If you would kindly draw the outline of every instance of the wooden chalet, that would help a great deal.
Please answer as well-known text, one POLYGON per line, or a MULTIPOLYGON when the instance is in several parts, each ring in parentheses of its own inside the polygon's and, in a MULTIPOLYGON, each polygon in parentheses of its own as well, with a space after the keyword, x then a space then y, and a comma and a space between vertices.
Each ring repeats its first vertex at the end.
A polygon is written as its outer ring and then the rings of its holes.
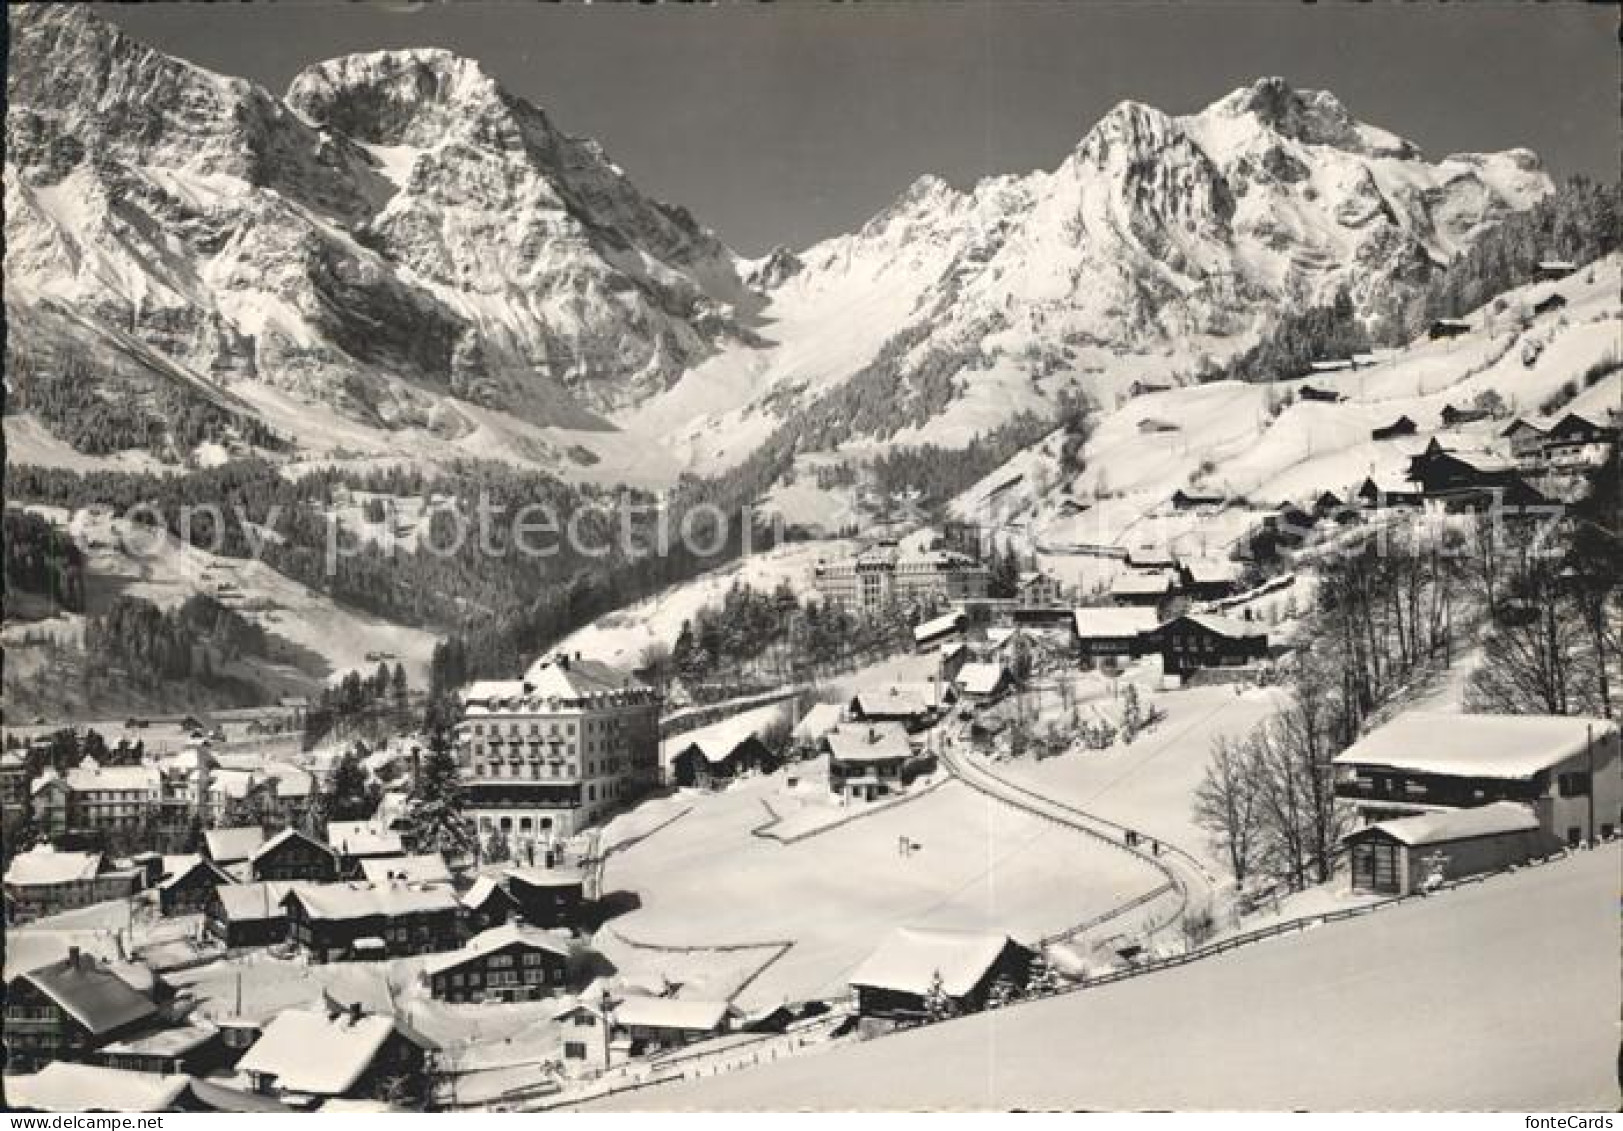
POLYGON ((1372 429, 1371 438, 1376 441, 1382 441, 1400 438, 1414 435, 1417 431, 1417 424, 1405 414, 1390 424, 1372 429))
POLYGON ((1356 493, 1356 497, 1360 506, 1370 509, 1378 509, 1398 507, 1419 507, 1423 505, 1424 497, 1421 491, 1379 486, 1373 478, 1366 478, 1356 493))
POLYGON ((250 858, 250 875, 255 881, 292 881, 329 882, 337 879, 340 871, 340 858, 332 848, 296 829, 285 829, 261 845, 250 858))
POLYGON ((476 934, 461 949, 430 959, 424 969, 434 999, 451 1003, 533 1001, 566 989, 571 951, 566 941, 549 932, 518 923, 510 923, 476 934))
POLYGON ((1001 662, 991 661, 967 663, 959 672, 955 685, 964 702, 974 704, 985 704, 997 701, 1013 687, 1013 680, 1008 670, 1001 662))
POLYGON ((1461 319, 1443 318, 1432 321, 1427 334, 1432 340, 1449 339, 1469 333, 1471 329, 1470 323, 1461 319))
POLYGON ((1313 386, 1304 384, 1296 390, 1299 401, 1325 403, 1339 403, 1344 399, 1341 394, 1332 390, 1323 389, 1313 386))
POLYGON ((1073 638, 1078 656, 1085 664, 1106 663, 1120 663, 1150 650, 1147 634, 1154 630, 1157 623, 1154 609, 1143 607, 1094 607, 1073 610, 1073 638))
POLYGON ((232 870, 240 865, 246 877, 249 862, 267 840, 262 828, 255 826, 213 828, 205 831, 202 852, 203 857, 223 869, 232 870))
POLYGON ((1549 429, 1544 440, 1543 451, 1545 459, 1553 465, 1600 463, 1618 442, 1619 430, 1615 425, 1600 424, 1576 413, 1567 413, 1549 429))
POLYGON ((1409 711, 1376 729, 1333 758, 1335 796, 1359 821, 1372 822, 1446 810, 1471 809, 1503 800, 1528 806, 1537 819, 1544 851, 1616 834, 1623 800, 1618 724, 1609 720, 1574 716, 1488 715, 1409 711))
POLYGON ((145 873, 136 868, 118 869, 101 852, 79 852, 58 850, 50 844, 42 844, 13 856, 4 876, 5 911, 7 923, 16 924, 101 902, 130 898, 140 890, 145 873))
POLYGON ((1179 425, 1161 418, 1146 417, 1137 422, 1137 431, 1142 434, 1159 434, 1177 432, 1181 430, 1179 425))
POLYGON ((1310 513, 1314 519, 1321 520, 1334 517, 1345 517, 1348 508, 1341 498, 1333 492, 1326 490, 1319 495, 1313 502, 1310 513))
POLYGON ((1174 386, 1169 382, 1155 382, 1142 379, 1135 379, 1128 388, 1129 396, 1135 398, 1146 395, 1170 391, 1174 386))
POLYGON ((740 735, 697 734, 678 747, 670 762, 671 782, 680 787, 715 788, 747 773, 770 772, 780 761, 758 736, 751 732, 740 735))
POLYGON ((1005 935, 905 927, 894 930, 850 975, 849 982, 856 994, 858 1015, 863 1019, 892 1023, 916 1023, 929 1017, 931 994, 939 993, 953 1012, 970 1014, 985 1007, 993 986, 1001 979, 1015 992, 1025 989, 1036 953, 1005 935))
POLYGON ((288 926, 288 939, 314 962, 372 959, 439 952, 457 947, 462 941, 459 902, 449 888, 438 885, 417 887, 400 884, 376 885, 342 882, 300 885, 283 896, 288 926))
POLYGON ((1512 867, 1540 854, 1545 847, 1538 819, 1530 806, 1509 800, 1477 807, 1424 813, 1385 820, 1350 833, 1342 838, 1349 855, 1352 890, 1405 896, 1420 890, 1433 877, 1444 880, 1512 867))
POLYGON ((1524 417, 1519 417, 1499 433, 1501 438, 1509 441, 1514 458, 1522 462, 1541 460, 1547 435, 1546 429, 1538 424, 1524 417))
POLYGON ((1243 571, 1240 563, 1227 559, 1205 558, 1189 558, 1179 563, 1183 591, 1193 599, 1201 601, 1217 600, 1238 593, 1242 587, 1243 571))
POLYGON ((860 691, 850 700, 847 713, 851 719, 862 722, 885 723, 900 723, 911 731, 924 728, 935 715, 936 707, 921 688, 912 684, 892 683, 870 691, 860 691))
POLYGON ((1221 507, 1226 501, 1225 496, 1193 493, 1180 488, 1172 495, 1170 501, 1176 511, 1190 511, 1215 509, 1221 507))
POLYGON ((338 855, 341 875, 346 878, 358 878, 362 873, 363 862, 400 858, 407 855, 402 836, 397 832, 373 821, 334 821, 327 824, 326 844, 338 855))
POLYGON ((266 946, 286 941, 289 923, 283 901, 288 892, 301 885, 290 881, 258 881, 216 886, 204 907, 205 930, 229 949, 266 946))
POLYGON ((163 915, 170 916, 205 912, 212 898, 216 887, 236 883, 235 879, 218 866, 197 855, 179 866, 157 885, 160 910, 163 915))
POLYGON ((906 727, 896 722, 842 723, 823 737, 823 748, 829 756, 828 779, 831 791, 842 796, 862 800, 870 800, 894 791, 901 786, 903 768, 913 754, 906 727))
POLYGON ((587 904, 584 874, 576 868, 560 866, 544 867, 510 868, 504 874, 508 892, 517 905, 519 914, 525 923, 542 928, 572 927, 580 923, 587 904))
POLYGON ((1158 626, 1150 635, 1152 646, 1162 655, 1164 671, 1184 677, 1201 669, 1240 666, 1264 659, 1268 656, 1268 637, 1262 626, 1232 618, 1200 613, 1187 613, 1158 626))
POLYGON ((1542 281, 1552 281, 1564 278, 1574 273, 1577 269, 1577 264, 1573 261, 1553 259, 1548 259, 1540 262, 1537 268, 1537 278, 1542 281))
POLYGON ((1110 596, 1117 604, 1156 608, 1177 593, 1180 582, 1179 576, 1174 568, 1148 570, 1130 569, 1119 574, 1112 581, 1110 596))
POLYGON ((397 1017, 365 1014, 358 1004, 346 1010, 286 1010, 276 1015, 237 1065, 238 1073, 249 1078, 256 1094, 276 1097, 304 1110, 323 1101, 372 1099, 413 1106, 428 1100, 427 1057, 438 1047, 397 1017))
POLYGON ((117 1069, 162 1075, 181 1074, 203 1074, 224 1066, 229 1059, 217 1025, 204 1021, 176 1025, 155 1021, 146 1027, 105 1044, 87 1056, 87 1062, 117 1069))
POLYGON ((82 1061, 98 1048, 151 1024, 159 1013, 151 996, 138 990, 106 964, 98 962, 73 945, 64 959, 19 975, 7 983, 4 1008, 6 1072, 30 1071, 53 1061, 82 1061))
POLYGON ((729 1032, 741 1014, 726 1001, 627 995, 614 1005, 612 1016, 614 1028, 630 1041, 630 1055, 640 1056, 664 1049, 677 1048, 729 1032))
POLYGON ((495 878, 487 875, 479 877, 461 897, 465 925, 468 931, 476 935, 510 921, 520 913, 517 901, 495 878))
POLYGON ((1490 415, 1486 410, 1469 407, 1463 408, 1457 408, 1452 404, 1447 404, 1440 414, 1441 423, 1446 427, 1451 428, 1464 424, 1473 423, 1488 419, 1490 415))
POLYGON ((1559 292, 1553 292, 1533 305, 1532 311, 1535 316, 1540 316, 1561 310, 1568 305, 1567 300, 1559 292))
POLYGON ((966 623, 966 616, 961 610, 954 611, 921 623, 912 629, 916 652, 924 653, 934 651, 947 643, 961 639, 966 623))

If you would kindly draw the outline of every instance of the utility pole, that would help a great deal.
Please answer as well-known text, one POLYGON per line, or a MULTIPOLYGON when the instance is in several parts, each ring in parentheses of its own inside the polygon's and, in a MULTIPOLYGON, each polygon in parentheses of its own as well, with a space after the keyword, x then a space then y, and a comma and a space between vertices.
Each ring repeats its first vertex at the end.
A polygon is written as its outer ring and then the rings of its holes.
POLYGON ((1586 743, 1588 770, 1588 781, 1586 785, 1588 820, 1586 839, 1593 843, 1595 836, 1595 758, 1593 738, 1593 723, 1586 726, 1586 743))

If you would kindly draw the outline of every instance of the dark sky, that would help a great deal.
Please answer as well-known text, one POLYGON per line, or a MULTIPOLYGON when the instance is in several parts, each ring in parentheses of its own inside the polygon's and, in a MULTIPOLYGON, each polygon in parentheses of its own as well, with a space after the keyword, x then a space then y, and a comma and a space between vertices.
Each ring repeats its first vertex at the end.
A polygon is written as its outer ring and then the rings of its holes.
POLYGON ((1618 9, 1577 3, 1295 3, 1291 0, 1169 4, 1006 0, 921 3, 720 3, 710 6, 562 5, 504 2, 409 5, 403 1, 283 3, 153 4, 102 8, 111 19, 162 50, 280 91, 309 62, 354 51, 435 44, 477 58, 508 88, 547 109, 565 131, 597 137, 643 189, 687 207, 742 252, 758 253, 779 242, 797 246, 858 226, 921 174, 932 171, 963 187, 985 174, 1054 167, 1102 113, 1126 97, 1175 113, 1190 112, 1261 75, 1280 74, 1297 86, 1333 89, 1355 115, 1413 140, 1434 158, 1455 151, 1529 146, 1555 173, 1618 177, 1618 9))

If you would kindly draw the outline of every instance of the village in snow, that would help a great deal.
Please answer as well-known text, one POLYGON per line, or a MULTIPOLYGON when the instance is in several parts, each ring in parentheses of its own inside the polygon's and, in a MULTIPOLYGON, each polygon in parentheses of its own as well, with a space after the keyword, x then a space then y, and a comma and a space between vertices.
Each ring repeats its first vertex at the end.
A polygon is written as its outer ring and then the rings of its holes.
MULTIPOLYGON (((11 64, 89 51, 130 84, 279 139, 303 166, 263 200, 225 156, 143 156, 135 200, 173 234, 146 245, 66 149, 7 158, 8 318, 29 326, 9 348, 4 741, 4 1100, 11 1111, 289 1113, 773 1110, 1616 1110, 1623 668, 1619 530, 1623 293, 1615 187, 1554 188, 1527 150, 1426 163, 1401 138, 1351 120, 1333 97, 1265 79, 1183 119, 1123 103, 1057 171, 956 190, 923 182, 858 234, 749 262, 640 196, 591 142, 548 171, 568 209, 605 208, 636 237, 603 260, 637 281, 581 284, 585 305, 669 286, 630 326, 671 318, 636 382, 681 349, 703 354, 682 379, 599 404, 560 378, 542 416, 466 374, 546 337, 450 282, 391 225, 412 207, 475 241, 479 225, 428 211, 435 164, 506 129, 552 161, 540 110, 497 99, 483 74, 458 68, 431 129, 355 124, 360 86, 423 99, 447 52, 357 55, 306 71, 282 101, 142 47, 89 15, 25 12, 11 64), (1341 259, 1373 261, 1353 234, 1323 235, 1318 193, 1227 204, 1228 272, 1201 236, 1159 256, 1202 282, 1166 308, 1278 297, 1283 318, 1228 349, 1216 315, 1150 351, 1087 334, 1088 285, 1152 246, 1043 259, 1040 222, 1073 192, 1084 244, 1116 229, 1119 147, 1142 144, 1229 178, 1320 184, 1349 232, 1391 221, 1444 282, 1349 291, 1341 259), (583 514, 627 482, 657 515, 741 502, 763 518, 712 555, 568 554, 545 567, 434 554, 444 514, 538 490, 583 514), (315 304, 279 297, 192 228, 234 208, 278 279, 281 232, 339 259, 315 304), (434 407, 402 377, 440 339, 455 379, 434 407), (890 426, 863 431, 874 389, 903 374, 890 426), (174 420, 125 443, 120 415, 150 402, 174 420), (705 346, 719 271, 740 322, 705 346), (328 311, 349 306, 387 349, 368 355, 328 311), (159 510, 219 501, 207 530, 159 510), (109 315, 94 289, 156 296, 109 315), (341 394, 311 375, 358 358, 341 394), (921 323, 902 324, 949 278, 948 300, 921 323), (969 266, 1021 254, 995 286, 969 266), (97 319, 90 346, 59 342, 75 321, 97 319), (174 300, 161 335, 141 311, 174 300)), ((39 132, 79 119, 70 94, 26 73, 12 91, 39 132)), ((1172 188, 1175 240, 1207 222, 1172 188)), ((591 365, 595 325, 584 315, 570 357, 591 365)))

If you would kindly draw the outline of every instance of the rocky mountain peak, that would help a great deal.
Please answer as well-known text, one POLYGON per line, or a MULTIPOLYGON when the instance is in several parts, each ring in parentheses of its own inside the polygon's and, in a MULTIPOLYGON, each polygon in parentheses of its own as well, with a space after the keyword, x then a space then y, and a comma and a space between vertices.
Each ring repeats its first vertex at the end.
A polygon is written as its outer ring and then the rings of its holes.
POLYGON ((1419 149, 1404 139, 1359 123, 1338 97, 1328 91, 1295 88, 1283 78, 1271 75, 1234 91, 1208 108, 1207 115, 1233 119, 1250 118, 1256 125, 1280 137, 1311 145, 1322 145, 1369 156, 1390 156, 1408 159, 1421 157, 1419 149))
POLYGON ((288 104, 312 121, 330 127, 366 144, 431 146, 444 138, 447 131, 460 132, 471 123, 507 113, 509 99, 494 79, 475 61, 436 47, 353 54, 313 64, 294 78, 285 97, 288 104))

